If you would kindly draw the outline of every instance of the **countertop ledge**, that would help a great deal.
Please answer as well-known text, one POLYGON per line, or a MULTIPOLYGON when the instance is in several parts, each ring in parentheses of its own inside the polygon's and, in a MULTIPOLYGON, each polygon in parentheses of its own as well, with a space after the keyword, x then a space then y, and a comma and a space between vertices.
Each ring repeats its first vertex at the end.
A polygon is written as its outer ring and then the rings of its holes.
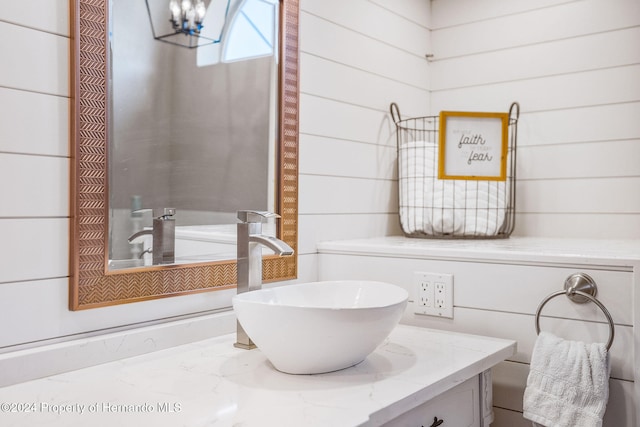
POLYGON ((318 247, 319 254, 334 254, 399 257, 498 263, 513 263, 533 265, 540 264, 551 264, 605 266, 609 267, 616 266, 623 270, 631 270, 640 260, 640 240, 582 239, 521 237, 512 237, 505 239, 471 240, 455 239, 432 239, 410 238, 402 236, 389 236, 376 238, 319 242, 318 247))
POLYGON ((233 348, 234 334, 226 335, 101 365, 1 388, 0 401, 3 405, 0 419, 2 426, 136 426, 140 425, 167 426, 317 426, 346 427, 379 425, 423 403, 515 354, 515 341, 399 325, 379 348, 361 363, 348 369, 320 375, 288 375, 276 371, 259 350, 246 351, 233 348))

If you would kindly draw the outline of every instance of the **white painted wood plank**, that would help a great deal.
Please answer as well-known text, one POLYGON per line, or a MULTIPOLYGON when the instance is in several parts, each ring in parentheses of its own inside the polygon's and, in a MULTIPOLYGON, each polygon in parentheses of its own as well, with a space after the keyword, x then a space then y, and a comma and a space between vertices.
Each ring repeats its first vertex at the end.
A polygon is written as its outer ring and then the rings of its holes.
MULTIPOLYGON (((337 256, 322 255, 325 263, 329 263, 327 269, 332 275, 342 274, 354 279, 358 278, 389 281, 405 288, 409 292, 410 302, 418 299, 413 273, 417 271, 454 274, 454 307, 516 313, 533 317, 540 302, 550 294, 563 289, 564 281, 572 274, 578 271, 591 275, 599 286, 598 298, 609 310, 617 324, 633 325, 632 298, 633 294, 632 273, 590 269, 589 266, 548 267, 484 263, 467 263, 452 261, 436 261, 401 258, 392 258, 384 259, 362 256, 337 256)), ((565 298, 557 297, 546 304, 542 313, 545 318, 551 316, 596 322, 606 322, 605 317, 595 304, 574 304, 565 298)), ((412 302, 408 310, 412 313, 412 302)))
POLYGON ((397 186, 394 181, 361 179, 357 178, 342 178, 307 175, 299 175, 299 214, 325 214, 358 213, 367 214, 396 213, 398 208, 397 193, 397 186))
POLYGON ((8 23, 0 22, 0 49, 3 65, 0 69, 0 86, 11 88, 20 89, 62 96, 69 96, 69 38, 30 29, 8 23))
POLYGON ((534 212, 557 213, 619 213, 640 214, 640 177, 624 178, 569 179, 530 181, 521 181, 517 183, 518 200, 517 211, 525 213, 534 212))
POLYGON ((10 154, 0 153, 0 182, 12 184, 0 186, 0 198, 3 202, 0 206, 0 217, 69 216, 69 172, 70 162, 68 158, 10 154))
MULTIPOLYGON (((0 289, 6 282, 65 277, 69 275, 69 219, 64 218, 60 219, 0 219, 0 235, 3 243, 0 247, 0 289)), ((6 302, 10 304, 16 304, 16 301, 7 297, 6 302)), ((27 304, 19 306, 23 311, 27 304)))
POLYGON ((412 21, 395 12, 404 2, 396 2, 390 5, 393 9, 388 9, 368 0, 323 0, 321 1, 306 1, 301 4, 301 8, 307 13, 312 14, 370 37, 383 43, 392 45, 402 50, 408 51, 419 56, 423 56, 430 50, 430 33, 426 26, 426 19, 428 2, 414 1, 412 12, 425 15, 425 22, 419 24, 412 21))
POLYGON ((70 2, 67 0, 22 0, 20 1, 11 1, 3 2, 2 10, 0 12, 0 20, 9 22, 24 26, 69 37, 69 6, 70 2))
POLYGON ((401 1, 395 0, 368 0, 371 2, 394 12, 408 20, 424 26, 428 27, 431 19, 431 8, 428 1, 420 0, 405 0, 401 1))
MULTIPOLYGON (((404 317, 402 322, 413 325, 502 338, 517 340, 517 354, 509 360, 524 363, 530 363, 530 358, 536 338, 533 316, 489 311, 454 308, 454 319, 444 319, 427 316, 413 315, 408 318, 404 317)), ((609 335, 609 327, 605 324, 563 319, 546 319, 545 323, 540 322, 542 330, 549 331, 565 339, 588 342, 606 342, 609 335)), ((633 346, 633 328, 626 326, 617 326, 615 330, 616 334, 614 342, 610 351, 611 368, 611 377, 632 381, 634 377, 634 360, 630 356, 633 346)))
POLYGON ((300 133, 312 135, 396 147, 395 126, 387 110, 381 111, 350 105, 305 94, 300 95, 300 121, 299 125, 300 133))
MULTIPOLYGON (((236 293, 235 289, 221 290, 147 301, 140 303, 119 305, 92 310, 68 311, 68 277, 54 279, 29 281, 14 283, 0 283, 0 311, 6 319, 10 319, 13 326, 0 329, 0 350, 5 347, 45 340, 56 339, 68 340, 74 338, 67 335, 87 333, 104 333, 103 329, 118 327, 129 329, 136 327, 136 323, 154 321, 184 315, 231 307, 231 299, 236 293)), ((317 280, 316 257, 303 255, 299 259, 299 280, 277 283, 284 284, 317 280)), ((24 270, 36 270, 45 264, 32 254, 31 258, 14 265, 22 266, 24 270)), ((8 258, 1 248, 3 267, 6 261, 15 263, 16 257, 8 258)), ((39 249, 33 245, 35 238, 27 243, 33 253, 39 249)), ((3 225, 4 220, 0 220, 0 236, 5 236, 3 225)), ((67 270, 67 250, 61 252, 67 270)), ((51 253, 46 255, 57 259, 57 253, 51 253)), ((32 234, 24 237, 34 237, 32 234)))
POLYGON ((396 147, 385 145, 369 144, 303 134, 300 136, 299 159, 300 173, 304 174, 381 179, 391 180, 396 178, 396 147))
POLYGON ((522 180, 564 178, 628 177, 640 177, 640 139, 632 140, 566 144, 558 145, 530 146, 520 147, 517 152, 518 159, 517 164, 518 168, 517 177, 522 180))
POLYGON ((576 0, 540 0, 533 2, 526 0, 511 0, 507 2, 500 0, 483 0, 481 3, 476 0, 431 0, 431 9, 433 28, 436 29, 458 25, 466 24, 478 21, 520 13, 525 13, 533 10, 575 1, 576 0))
POLYGON ((300 44, 302 52, 318 56, 353 67, 413 85, 419 88, 428 89, 428 63, 425 58, 393 47, 370 38, 359 33, 337 25, 307 13, 301 12, 300 17, 300 44))
POLYGON ((0 152, 6 152, 64 156, 69 156, 69 102, 67 98, 4 88, 0 88, 0 152))
POLYGON ((451 110, 474 111, 506 111, 512 101, 519 101, 523 112, 542 111, 558 109, 566 109, 608 104, 635 102, 640 98, 640 81, 637 77, 640 73, 640 65, 636 65, 609 69, 590 71, 580 73, 473 87, 432 92, 432 111, 451 110))
MULTIPOLYGON (((523 397, 530 365, 506 361, 495 366, 492 370, 494 405, 510 410, 523 412, 523 397)), ((633 399, 633 382, 610 379, 609 384, 609 398, 605 415, 603 421, 603 425, 612 427, 625 426, 634 427, 635 413, 633 399)))
POLYGON ((402 114, 419 115, 427 112, 429 91, 418 88, 384 77, 311 55, 302 53, 300 60, 301 75, 305 76, 301 80, 301 92, 333 100, 380 110, 388 110, 391 100, 402 106, 402 114))
POLYGON ((640 22, 640 3, 635 0, 616 0, 605 2, 598 0, 586 0, 566 3, 551 7, 534 10, 527 13, 514 14, 493 19, 487 19, 463 25, 432 31, 432 44, 437 58, 445 58, 532 44, 614 30, 621 28, 637 26, 640 22), (544 31, 540 31, 541 23, 544 23, 544 31))
MULTIPOLYGON (((530 112, 523 110, 518 126, 518 146, 539 145, 573 142, 584 142, 635 139, 640 138, 640 121, 636 119, 640 116, 640 102, 634 102, 606 105, 591 106, 553 111, 530 112)), ((523 105, 523 109, 529 106, 523 105)))
POLYGON ((0 285, 0 304, 3 313, 15 322, 15 328, 4 328, 0 333, 0 347, 22 344, 115 327, 213 309, 217 306, 230 306, 230 302, 235 290, 217 291, 182 297, 150 301, 143 304, 128 304, 92 310, 86 310, 73 312, 68 310, 68 279, 56 279, 0 285), (29 311, 24 309, 30 307, 29 311))
POLYGON ((601 214, 579 213, 562 214, 550 213, 516 213, 516 225, 513 236, 563 237, 568 238, 622 239, 640 239, 640 214, 601 214))
POLYGON ((317 215, 310 214, 299 216, 299 253, 317 253, 317 242, 325 241, 351 239, 368 238, 374 236, 398 235, 402 233, 397 213, 383 214, 351 214, 317 215))
POLYGON ((640 26, 604 33, 600 33, 574 38, 504 50, 434 61, 430 66, 432 90, 481 85, 527 79, 635 64, 640 63, 640 26))
MULTIPOLYGON (((543 268, 532 266, 512 266, 506 265, 498 267, 489 264, 485 265, 450 266, 448 272, 456 271, 454 279, 454 306, 511 312, 534 315, 540 302, 549 295, 563 289, 564 280, 576 272, 576 268, 543 268), (482 292, 476 291, 482 288, 482 292)), ((633 293, 632 282, 632 273, 596 270, 591 270, 585 267, 578 270, 591 276, 598 285, 598 298, 612 314, 616 324, 633 325, 632 298, 633 293)), ((546 304, 541 315, 593 321, 606 322, 605 316, 595 304, 576 304, 564 297, 556 297, 546 304)))

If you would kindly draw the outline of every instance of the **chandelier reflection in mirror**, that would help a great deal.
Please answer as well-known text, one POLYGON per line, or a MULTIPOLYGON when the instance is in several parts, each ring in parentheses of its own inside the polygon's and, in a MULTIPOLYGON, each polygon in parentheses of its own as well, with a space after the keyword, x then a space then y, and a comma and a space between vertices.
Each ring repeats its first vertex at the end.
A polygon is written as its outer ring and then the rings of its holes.
POLYGON ((187 48, 196 48, 208 45, 220 43, 229 10, 230 0, 145 0, 154 39, 187 48), (204 36, 203 30, 206 21, 207 26, 211 26, 204 36))
POLYGON ((170 20, 175 31, 177 32, 181 32, 187 35, 199 35, 202 28, 202 24, 206 12, 206 8, 203 0, 196 0, 195 4, 190 0, 183 0, 179 2, 178 0, 171 0, 169 6, 171 14, 170 20))

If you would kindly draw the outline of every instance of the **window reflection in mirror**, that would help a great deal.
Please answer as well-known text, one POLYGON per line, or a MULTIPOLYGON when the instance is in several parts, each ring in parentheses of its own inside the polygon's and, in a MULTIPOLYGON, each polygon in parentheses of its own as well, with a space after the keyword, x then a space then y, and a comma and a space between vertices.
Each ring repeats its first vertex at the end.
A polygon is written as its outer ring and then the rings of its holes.
MULTIPOLYGON (((207 9, 202 35, 219 36, 220 42, 190 49, 154 40, 150 21, 155 9, 169 4, 169 0, 148 0, 149 11, 144 3, 127 0, 111 0, 109 37, 110 59, 109 94, 109 249, 110 269, 144 266, 153 264, 151 233, 129 243, 128 238, 138 232, 152 227, 152 209, 175 208, 175 263, 183 263, 235 259, 235 211, 245 209, 275 211, 276 171, 278 53, 277 49, 278 1, 264 0, 206 0, 207 9), (227 7, 226 19, 221 20, 219 11, 227 7)), ((164 20, 169 21, 168 7, 164 20)))

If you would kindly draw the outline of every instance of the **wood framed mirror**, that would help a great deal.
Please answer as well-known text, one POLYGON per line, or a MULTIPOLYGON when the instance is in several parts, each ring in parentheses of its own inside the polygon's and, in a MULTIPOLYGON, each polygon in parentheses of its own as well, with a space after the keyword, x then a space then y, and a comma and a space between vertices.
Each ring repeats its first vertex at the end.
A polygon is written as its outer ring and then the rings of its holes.
MULTIPOLYGON (((108 160, 109 100, 109 61, 108 38, 109 0, 71 0, 71 8, 71 120, 70 263, 70 310, 79 310, 234 287, 236 282, 236 259, 186 264, 174 264, 115 270, 108 269, 109 192, 108 160)), ((277 129, 277 174, 276 209, 281 217, 277 225, 277 236, 297 251, 298 179, 298 22, 299 0, 281 0, 279 16, 278 124, 277 129)), ((290 257, 265 256, 263 260, 263 281, 292 280, 297 277, 297 255, 290 257)))

